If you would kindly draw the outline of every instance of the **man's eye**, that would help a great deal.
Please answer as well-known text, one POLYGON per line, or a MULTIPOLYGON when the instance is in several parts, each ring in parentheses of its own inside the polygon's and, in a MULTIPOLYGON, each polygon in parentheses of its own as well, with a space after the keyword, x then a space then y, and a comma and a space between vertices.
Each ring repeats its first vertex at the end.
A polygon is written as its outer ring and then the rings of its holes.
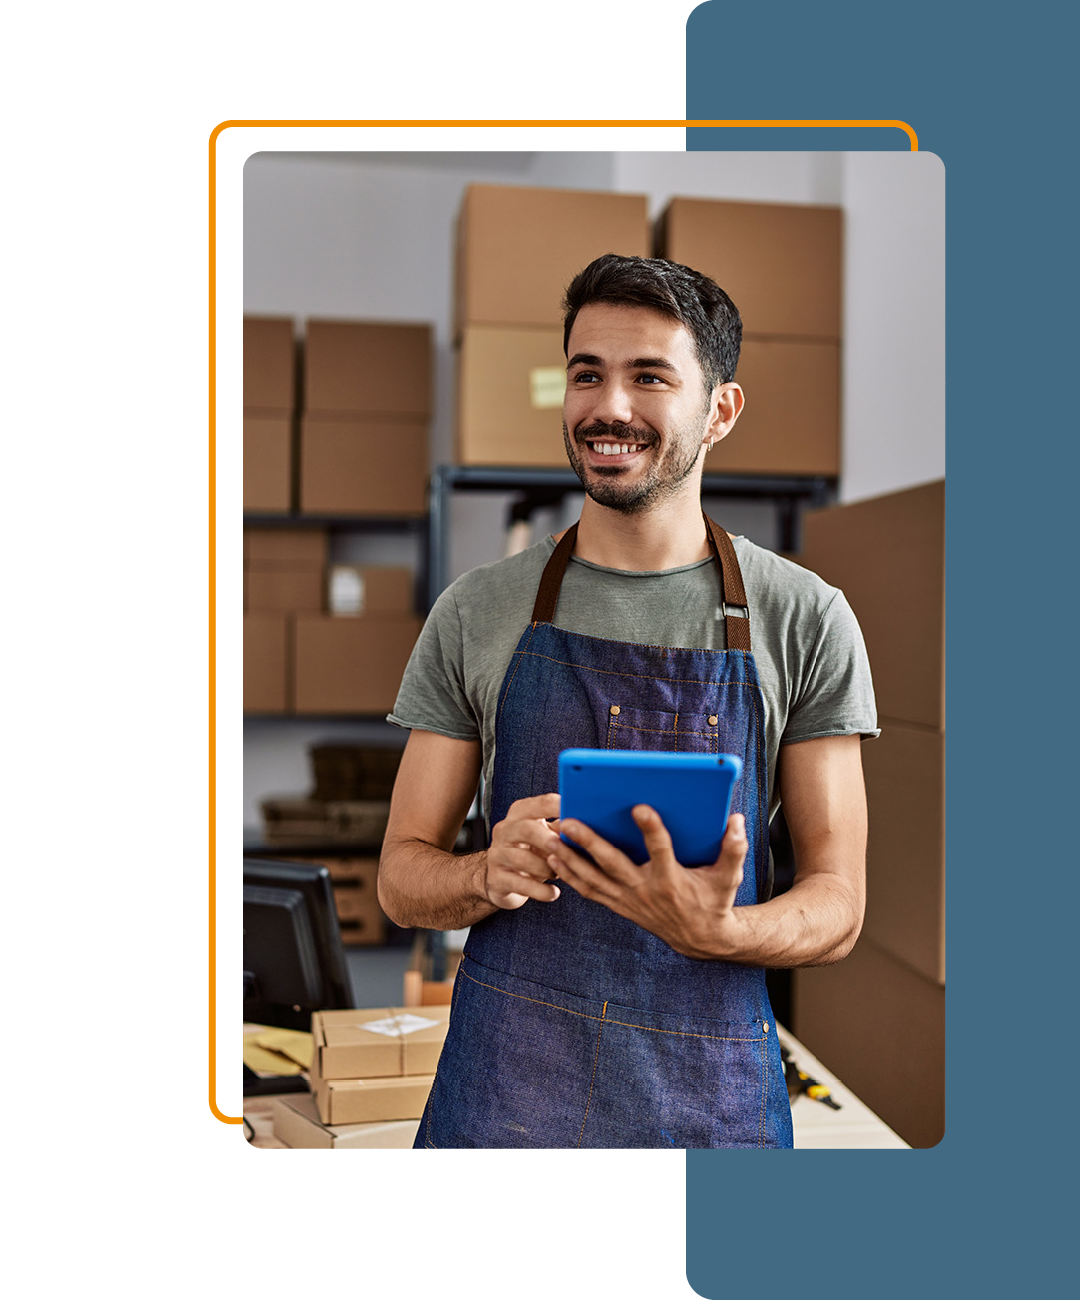
POLYGON ((572 381, 575 384, 590 383, 598 382, 598 376, 591 372, 580 372, 573 376, 572 381))
POLYGON ((638 381, 647 384, 659 384, 663 382, 662 378, 660 376, 649 374, 643 374, 638 376, 638 381))

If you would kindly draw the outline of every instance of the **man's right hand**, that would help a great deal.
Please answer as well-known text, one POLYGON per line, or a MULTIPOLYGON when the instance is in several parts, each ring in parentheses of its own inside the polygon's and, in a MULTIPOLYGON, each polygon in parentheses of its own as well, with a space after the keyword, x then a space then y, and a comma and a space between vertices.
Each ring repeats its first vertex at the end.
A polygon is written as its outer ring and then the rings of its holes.
POLYGON ((553 793, 518 800, 511 804, 504 820, 493 826, 491 844, 485 855, 485 890, 490 903, 501 909, 517 909, 528 901, 553 902, 559 897, 559 888, 550 881, 552 873, 547 861, 559 842, 558 825, 560 802, 558 794, 553 793))

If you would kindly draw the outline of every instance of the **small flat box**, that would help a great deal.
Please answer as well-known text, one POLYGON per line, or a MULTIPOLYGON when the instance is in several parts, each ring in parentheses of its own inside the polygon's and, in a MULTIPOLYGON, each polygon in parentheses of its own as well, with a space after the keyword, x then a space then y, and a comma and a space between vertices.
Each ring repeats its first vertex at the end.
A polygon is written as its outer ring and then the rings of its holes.
POLYGON ((420 1010, 401 1007, 317 1012, 312 1017, 315 1056, 313 1068, 321 1080, 349 1078, 373 1079, 401 1075, 434 1074, 449 1022, 449 1007, 437 1006, 420 1010))
POLYGON ((271 1107, 274 1136, 291 1149, 407 1149, 413 1146, 419 1122, 413 1119, 332 1126, 325 1125, 320 1121, 314 1097, 302 1094, 274 1098, 271 1107))

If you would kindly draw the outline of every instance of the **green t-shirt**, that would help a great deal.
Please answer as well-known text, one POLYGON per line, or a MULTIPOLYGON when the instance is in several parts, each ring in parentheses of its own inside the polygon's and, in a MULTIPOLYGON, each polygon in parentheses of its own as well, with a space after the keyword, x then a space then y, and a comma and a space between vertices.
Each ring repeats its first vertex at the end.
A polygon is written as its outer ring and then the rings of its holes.
MULTIPOLYGON (((805 569, 739 536, 734 542, 750 609, 752 647, 764 701, 770 816, 775 810, 774 776, 779 745, 832 735, 878 735, 871 674, 860 629, 844 595, 805 569)), ((436 601, 409 661, 390 721, 404 727, 482 743, 485 815, 489 815, 497 701, 507 666, 530 617, 542 571, 555 546, 550 537, 517 555, 470 571, 448 587, 436 601)), ((573 556, 564 575, 554 623, 569 632, 640 644, 707 649, 726 649, 725 622, 719 607, 719 580, 712 559, 660 572, 633 572, 604 568, 573 556)))

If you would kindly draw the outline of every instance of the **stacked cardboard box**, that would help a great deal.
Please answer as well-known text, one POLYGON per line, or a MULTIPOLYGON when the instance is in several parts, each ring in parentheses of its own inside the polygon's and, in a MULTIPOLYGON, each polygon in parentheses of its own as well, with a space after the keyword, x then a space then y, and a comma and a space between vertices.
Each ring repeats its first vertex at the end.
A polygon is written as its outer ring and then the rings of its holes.
POLYGON ((318 529, 244 529, 243 542, 244 582, 244 709, 248 712, 291 712, 293 697, 293 625, 296 612, 321 609, 328 540, 326 533, 318 529))
POLYGON ((307 321, 304 354, 304 407, 300 435, 299 504, 304 513, 374 516, 419 516, 425 512, 428 469, 428 430, 432 406, 432 341, 430 325, 344 320, 312 320, 307 321))
POLYGON ((378 903, 377 890, 378 856, 368 857, 330 858, 322 860, 330 871, 343 943, 352 946, 371 946, 384 943, 387 920, 378 903))
POLYGON ((882 736, 862 746, 869 809, 868 894, 864 931, 853 953, 841 964, 795 973, 795 1023, 798 1036, 914 1147, 934 1145, 944 1127, 944 750, 944 483, 939 481, 889 495, 807 515, 801 562, 844 590, 863 628, 875 686, 882 736))
POLYGON ((320 612, 324 606, 324 587, 329 544, 328 534, 322 529, 249 528, 244 530, 244 607, 246 612, 268 614, 294 614, 304 612, 320 612))
POLYGON ((835 207, 673 198, 656 227, 656 254, 687 265, 715 279, 737 305, 744 323, 744 345, 736 378, 747 396, 744 411, 729 436, 717 444, 705 460, 707 472, 838 476, 840 470, 839 375, 841 328, 841 210, 835 207))
POLYGON ((459 346, 456 458, 463 464, 566 466, 560 422, 565 373, 561 323, 563 291, 574 275, 596 257, 609 252, 640 256, 648 253, 649 238, 646 196, 584 191, 484 185, 468 186, 458 219, 455 300, 455 338, 459 346))
POLYGON ((410 569, 396 566, 328 566, 329 535, 322 529, 250 529, 244 531, 245 667, 244 707, 246 711, 310 713, 385 713, 392 708, 404 668, 422 623, 412 612, 414 580, 410 569), (348 614, 325 614, 328 581, 336 572, 347 576, 357 597, 348 614))
POLYGON ((412 1149, 419 1122, 417 1118, 394 1121, 380 1121, 330 1126, 321 1122, 313 1096, 299 1094, 276 1098, 271 1105, 273 1136, 290 1148, 317 1149, 412 1149))
POLYGON ((288 513, 293 501, 293 433, 296 402, 294 328, 289 318, 244 316, 243 325, 243 388, 244 410, 243 447, 243 506, 246 512, 288 513))
POLYGON ((296 622, 295 665, 295 709, 297 713, 386 713, 392 709, 403 672, 423 622, 413 614, 413 578, 409 569, 333 566, 341 571, 347 569, 357 578, 362 595, 353 615, 298 615, 296 622))
POLYGON ((317 1012, 312 1017, 314 1052, 311 1070, 311 1085, 319 1118, 325 1126, 419 1119, 433 1081, 448 1023, 449 1007, 424 1007, 422 1009, 386 1008, 317 1012))

